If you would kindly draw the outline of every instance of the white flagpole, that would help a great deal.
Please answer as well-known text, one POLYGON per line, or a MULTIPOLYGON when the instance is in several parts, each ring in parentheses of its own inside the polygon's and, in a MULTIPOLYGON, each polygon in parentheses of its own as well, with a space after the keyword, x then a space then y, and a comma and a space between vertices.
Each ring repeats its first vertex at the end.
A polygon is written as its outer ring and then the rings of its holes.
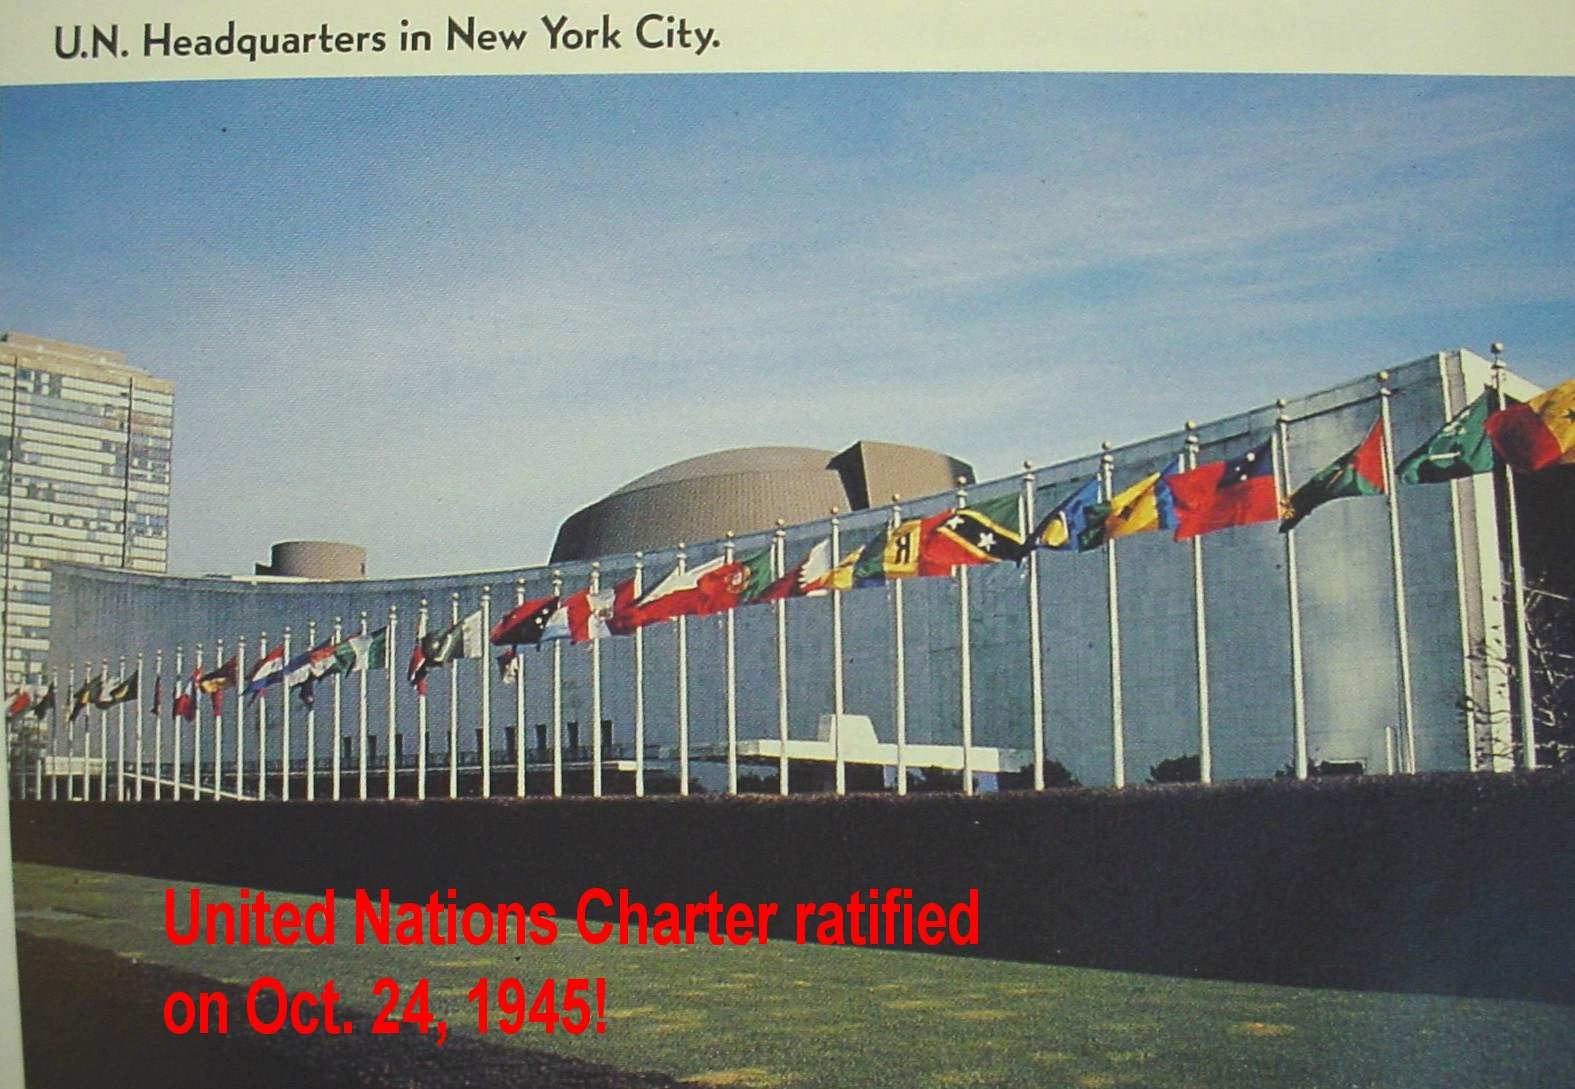
MULTIPOLYGON (((779 781, 778 794, 784 796, 788 795, 790 789, 788 748, 789 728, 788 699, 788 664, 786 610, 786 599, 780 598, 774 602, 776 627, 777 705, 779 752, 778 763, 779 781)), ((777 580, 786 576, 785 520, 778 518, 774 535, 773 573, 777 580)))
POLYGON ((61 736, 59 726, 61 696, 58 671, 52 674, 55 702, 51 710, 51 718, 49 728, 49 754, 51 758, 51 773, 49 777, 50 786, 49 795, 51 801, 59 801, 59 778, 58 769, 59 765, 61 736))
MULTIPOLYGON (((518 798, 526 795, 527 752, 525 683, 526 671, 523 656, 515 659, 515 765, 515 793, 518 798)), ((525 599, 525 586, 523 578, 517 578, 515 585, 515 606, 523 605, 525 599)))
MULTIPOLYGON (((1469 618, 1467 604, 1460 507, 1460 480, 1452 479, 1447 482, 1449 496, 1455 578, 1459 619, 1460 649, 1463 681, 1462 694, 1465 701, 1466 756, 1468 771, 1478 771, 1478 760, 1475 725, 1471 702, 1474 687, 1471 661, 1472 653, 1469 618)), ((1452 420, 1455 414, 1448 369, 1443 352, 1438 357, 1442 409, 1445 422, 1452 420)))
MULTIPOLYGON (((1296 779, 1308 779, 1309 768, 1298 578, 1297 573, 1296 530, 1292 528, 1283 533, 1285 545, 1291 666, 1292 678, 1294 767, 1296 779)), ((1284 411, 1286 402, 1282 399, 1276 402, 1280 410, 1276 423, 1277 454, 1276 463, 1280 501, 1282 505, 1291 492, 1288 450, 1288 417, 1284 411)))
MULTIPOLYGON (((182 718, 175 710, 175 702, 179 696, 180 685, 186 680, 184 665, 183 645, 177 645, 174 654, 174 665, 175 675, 171 693, 172 753, 171 799, 179 802, 181 795, 182 733, 182 718)), ((192 694, 195 701, 195 689, 192 694)))
MULTIPOLYGON (((734 795, 738 793, 737 724, 737 689, 735 608, 729 607, 724 614, 724 643, 725 705, 727 781, 727 793, 734 795)), ((728 531, 724 548, 724 565, 733 565, 736 555, 736 545, 733 531, 728 531)))
MULTIPOLYGON (((332 705, 332 740, 330 758, 332 777, 331 798, 336 801, 341 800, 343 791, 342 782, 343 768, 342 674, 337 668, 333 676, 332 705)), ((343 640, 343 616, 334 616, 331 637, 337 647, 343 640)))
POLYGON ((1026 588, 1029 642, 1031 713, 1033 737, 1033 785, 1036 792, 1045 790, 1045 756, 1046 752, 1041 610, 1040 606, 1038 550, 1032 538, 1035 522, 1036 479, 1031 462, 1024 460, 1021 528, 1026 548, 1026 588))
MULTIPOLYGON (((448 752, 448 795, 450 799, 458 797, 458 731, 459 727, 458 696, 460 669, 463 659, 459 658, 449 663, 448 697, 449 711, 448 752)), ((459 591, 450 591, 450 626, 459 623, 459 591)))
MULTIPOLYGON (((636 797, 643 797, 645 793, 645 746, 643 626, 636 626, 633 635, 634 642, 633 653, 635 777, 634 789, 636 797)), ((632 591, 634 601, 638 601, 643 591, 643 551, 636 551, 632 591)), ((523 669, 519 677, 523 683, 523 669)))
MULTIPOLYGON (((162 799, 163 754, 162 707, 164 693, 159 689, 160 698, 155 705, 153 725, 154 730, 152 795, 154 802, 162 799)), ((155 652, 155 660, 156 688, 163 675, 164 656, 161 648, 155 652)), ((174 698, 174 685, 169 697, 174 698)))
MULTIPOLYGON (((89 702, 83 709, 82 745, 83 757, 81 776, 81 801, 91 801, 91 780, 90 776, 91 740, 94 710, 89 702)), ((89 684, 93 675, 93 663, 87 660, 84 664, 84 684, 89 684)))
POLYGON ((1397 660, 1399 666, 1401 722, 1407 773, 1418 771, 1413 706, 1413 682, 1409 647, 1408 612, 1405 587, 1402 544, 1390 403, 1393 392, 1386 384, 1389 377, 1387 370, 1378 373, 1384 480, 1387 501, 1395 606, 1397 660))
MULTIPOLYGON (((552 650, 552 759, 553 797, 561 797, 563 792, 562 721, 562 639, 554 639, 552 650)), ((552 590, 555 598, 561 598, 562 590, 561 570, 554 570, 552 574, 552 590)))
MULTIPOLYGON (((368 674, 364 668, 358 671, 358 734, 357 795, 359 800, 366 800, 368 796, 368 674)), ((364 639, 368 633, 368 612, 361 609, 359 619, 359 635, 364 639)))
POLYGON ((396 797, 397 779, 397 684, 394 649, 396 645, 397 625, 397 606, 391 603, 389 607, 384 651, 387 692, 386 719, 386 797, 390 799, 396 797))
MULTIPOLYGON (((109 713, 107 709, 99 709, 99 743, 100 759, 99 782, 100 788, 99 801, 107 801, 109 796, 108 725, 109 713)), ((108 669, 109 661, 106 657, 101 664, 101 674, 107 686, 109 678, 108 669)), ((101 687, 101 698, 103 692, 101 687)))
POLYGON ((292 710, 290 698, 291 683, 288 668, 292 654, 292 629, 287 625, 282 632, 282 657, 286 669, 282 677, 280 729, 281 739, 281 800, 290 801, 291 749, 291 730, 292 710))
MULTIPOLYGON (((1196 659, 1195 663, 1198 711, 1200 782, 1211 783, 1213 779, 1212 760, 1211 713, 1202 534, 1190 540, 1193 587, 1194 628, 1196 659)), ((1196 422, 1188 420, 1187 425, 1185 464, 1190 471, 1198 468, 1200 441, 1196 434, 1196 422)))
MULTIPOLYGON (((257 755, 256 800, 267 800, 267 717, 268 693, 266 688, 258 693, 257 710, 257 755)), ((259 635, 258 643, 260 656, 268 653, 267 631, 262 631, 259 635)))
MULTIPOLYGON (((689 794, 689 718, 686 617, 680 616, 674 620, 676 647, 678 738, 679 748, 679 795, 689 794)), ((684 543, 680 541, 676 556, 676 571, 685 571, 686 553, 684 543)))
MULTIPOLYGON (((842 604, 842 591, 833 584, 830 591, 832 624, 833 684, 833 719, 831 729, 831 740, 835 765, 835 794, 842 795, 846 793, 846 766, 841 743, 841 721, 844 710, 842 604)), ((839 508, 835 506, 831 508, 830 527, 830 566, 834 571, 840 561, 840 525, 839 508)))
MULTIPOLYGON (((896 754, 895 789, 898 796, 908 793, 906 673, 905 638, 904 582, 901 578, 893 580, 892 591, 893 645, 894 653, 894 719, 896 754)), ((890 526, 894 531, 901 523, 900 495, 893 494, 890 526)))
MULTIPOLYGON (((311 677, 311 666, 308 667, 309 682, 312 686, 313 703, 307 707, 305 728, 306 738, 306 767, 305 796, 307 800, 315 800, 316 742, 315 679, 311 677)), ((316 648, 316 622, 314 618, 308 622, 307 645, 309 651, 316 648)))
MULTIPOLYGON (((967 565, 958 565, 956 569, 959 606, 959 661, 962 761, 962 789, 965 796, 971 796, 975 791, 973 769, 973 729, 971 631, 969 611, 969 569, 967 565)), ((967 506, 966 479, 959 477, 956 494, 958 510, 967 506)))
MULTIPOLYGON (((218 698, 214 713, 213 730, 213 751, 212 755, 213 775, 212 795, 215 801, 221 797, 222 782, 223 690, 221 687, 215 694, 218 698)), ((220 639, 215 642, 215 662, 216 668, 222 667, 224 660, 224 641, 220 639)))
MULTIPOLYGON (((1532 687, 1521 540, 1518 522, 1517 495, 1514 470, 1506 464, 1502 476, 1505 487, 1505 511, 1508 522, 1511 556, 1511 585, 1515 617, 1516 643, 1516 670, 1522 722, 1522 766, 1529 770, 1537 767, 1535 710, 1532 687)), ((1504 365, 1499 353, 1500 347, 1495 344, 1492 375, 1497 410, 1503 410, 1506 404, 1503 388, 1504 365)))
MULTIPOLYGON (((1105 539, 1106 553, 1107 597, 1110 662, 1109 666, 1112 745, 1113 786, 1125 787, 1124 714, 1116 541, 1105 539)), ((1110 453, 1111 445, 1108 441, 1102 443, 1101 468, 1102 498, 1108 503, 1113 497, 1113 457, 1110 453)))
POLYGON ((592 683, 591 742, 592 770, 592 797, 601 797, 603 788, 602 775, 602 715, 601 644, 593 602, 600 591, 600 562, 593 562, 590 569, 588 603, 591 607, 591 614, 588 619, 592 683))
POLYGON ((74 697, 76 692, 74 663, 68 663, 66 699, 71 701, 71 705, 67 712, 68 716, 66 736, 66 796, 68 801, 76 801, 75 779, 72 773, 76 757, 75 727, 69 712, 75 709, 74 697))
POLYGON ((144 665, 144 655, 139 653, 136 658, 136 674, 138 678, 138 692, 135 698, 134 719, 134 751, 135 760, 134 801, 142 801, 144 792, 143 783, 145 775, 143 721, 143 703, 141 693, 141 685, 145 682, 141 675, 144 665))
MULTIPOLYGON (((417 693, 418 753, 417 798, 425 800, 427 791, 427 753, 429 742, 428 711, 428 701, 426 693, 418 688, 417 693)), ((427 633, 429 617, 429 610, 427 598, 420 599, 416 634, 418 643, 424 640, 427 633)))
POLYGON ((491 758, 490 657, 488 639, 491 628, 491 589, 489 585, 481 588, 481 613, 482 645, 479 649, 480 691, 480 724, 481 734, 480 747, 481 797, 491 797, 491 758))
MULTIPOLYGON (((204 694, 194 682, 192 694, 194 715, 192 725, 192 799, 200 801, 202 796, 201 783, 201 765, 202 705, 204 694)), ((198 642, 195 646, 194 671, 196 677, 200 678, 204 663, 203 644, 198 642)))
MULTIPOLYGON (((125 704, 123 700, 117 707, 116 791, 116 801, 126 801, 125 762, 125 731, 126 725, 125 704)), ((122 684, 126 678, 126 659, 123 654, 119 661, 119 675, 122 684)))
MULTIPOLYGON (((246 639, 243 634, 236 639, 236 705, 234 790, 237 800, 245 800, 244 783, 244 748, 246 665, 246 639)), ((259 648, 259 654, 266 648, 259 648)))

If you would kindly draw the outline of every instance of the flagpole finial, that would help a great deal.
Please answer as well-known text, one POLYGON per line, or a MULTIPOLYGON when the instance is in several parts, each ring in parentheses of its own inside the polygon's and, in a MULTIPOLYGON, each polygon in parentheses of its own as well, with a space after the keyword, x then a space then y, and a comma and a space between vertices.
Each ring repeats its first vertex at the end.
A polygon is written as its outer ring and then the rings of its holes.
POLYGON ((1391 376, 1389 370, 1381 370, 1377 373, 1376 378, 1379 383, 1384 383, 1388 382, 1391 376))
POLYGON ((600 561, 591 561, 590 568, 594 571, 599 571, 601 567, 600 561))
POLYGON ((390 603, 389 608, 389 613, 390 617, 397 616, 397 604, 390 603))
POLYGON ((1022 466, 1025 471, 1031 471, 1034 466, 1033 462, 1029 459, 1023 459, 1022 466))
POLYGON ((460 592, 456 590, 451 592, 450 597, 451 601, 458 601, 460 597, 460 592))
POLYGON ((1495 358, 1495 362, 1503 354, 1505 345, 1501 342, 1495 341, 1490 344, 1490 352, 1495 358))
POLYGON ((830 515, 834 518, 838 516, 840 512, 840 506, 835 504, 830 507, 830 515))
POLYGON ((891 499, 893 504, 899 503, 902 501, 902 497, 900 493, 893 492, 891 499))

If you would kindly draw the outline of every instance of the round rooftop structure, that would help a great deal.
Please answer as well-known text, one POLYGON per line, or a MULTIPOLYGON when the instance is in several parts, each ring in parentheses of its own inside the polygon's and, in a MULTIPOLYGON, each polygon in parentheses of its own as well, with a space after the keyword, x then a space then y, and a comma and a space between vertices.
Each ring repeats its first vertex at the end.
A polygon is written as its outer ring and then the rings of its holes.
POLYGON ((794 524, 824 517, 833 506, 852 511, 887 502, 892 494, 916 497, 948 490, 960 476, 971 482, 974 471, 966 462, 931 450, 891 443, 859 442, 840 453, 818 448, 778 446, 736 448, 685 459, 645 474, 571 516, 560 527, 550 561, 557 563, 669 547, 681 541, 701 541, 770 530, 779 518, 794 524))

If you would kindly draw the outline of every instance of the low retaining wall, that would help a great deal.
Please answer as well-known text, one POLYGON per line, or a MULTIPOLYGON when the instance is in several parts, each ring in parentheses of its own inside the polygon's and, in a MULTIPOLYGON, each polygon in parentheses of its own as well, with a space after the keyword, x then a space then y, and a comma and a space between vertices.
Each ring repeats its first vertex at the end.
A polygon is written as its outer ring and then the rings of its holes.
POLYGON ((1575 1000, 1575 944, 1567 938, 1575 877, 1575 773, 1552 770, 1529 774, 1384 777, 986 796, 722 797, 261 803, 13 803, 12 826, 17 860, 307 892, 385 886, 413 898, 454 886, 463 900, 548 900, 567 914, 587 886, 625 887, 643 901, 702 899, 715 889, 726 899, 776 901, 842 900, 870 887, 911 886, 917 899, 956 900, 980 889, 982 955, 1158 972, 1300 984, 1575 1000))

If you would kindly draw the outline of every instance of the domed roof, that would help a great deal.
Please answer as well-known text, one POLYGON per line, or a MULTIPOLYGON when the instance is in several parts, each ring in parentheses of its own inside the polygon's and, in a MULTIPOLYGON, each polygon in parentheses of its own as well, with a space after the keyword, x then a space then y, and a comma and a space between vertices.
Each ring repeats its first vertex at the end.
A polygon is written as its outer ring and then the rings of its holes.
POLYGON ((612 495, 629 493, 653 486, 709 477, 749 473, 767 473, 798 470, 825 470, 836 453, 824 449, 788 446, 763 446, 734 448, 684 459, 648 473, 616 489, 612 495))

